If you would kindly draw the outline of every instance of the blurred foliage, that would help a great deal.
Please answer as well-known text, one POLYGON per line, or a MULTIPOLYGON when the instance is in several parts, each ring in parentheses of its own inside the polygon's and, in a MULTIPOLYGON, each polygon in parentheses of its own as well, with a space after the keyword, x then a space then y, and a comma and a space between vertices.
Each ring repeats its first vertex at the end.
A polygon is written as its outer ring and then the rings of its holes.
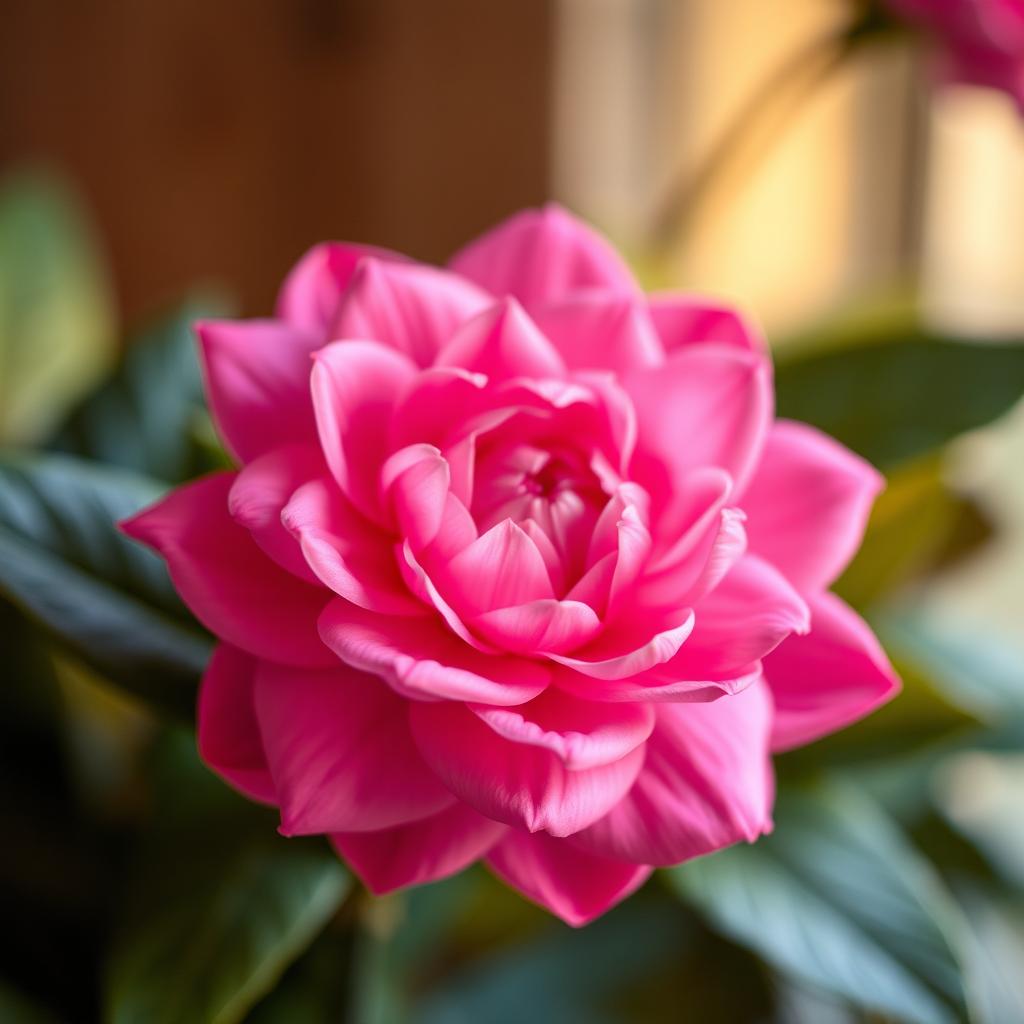
POLYGON ((337 1024, 449 1024, 530 1020, 540 1024, 658 1024, 687 1019, 708 1024, 974 1020, 997 1024, 1024 1018, 1024 898, 1021 752, 1024 748, 1024 660, 1010 642, 970 623, 939 620, 916 599, 922 588, 984 551, 1002 526, 978 498, 951 485, 944 470, 948 442, 1001 416, 1024 391, 1024 346, 935 337, 910 313, 846 317, 779 351, 779 412, 815 423, 880 464, 889 478, 860 552, 836 588, 875 625, 905 680, 901 697, 850 729, 777 758, 779 792, 774 835, 658 874, 643 890, 588 928, 574 932, 504 888, 479 867, 442 883, 376 901, 359 890, 323 840, 280 838, 274 814, 237 796, 200 764, 187 727, 210 639, 178 601, 161 561, 120 534, 113 523, 158 497, 168 486, 226 462, 204 407, 189 322, 224 308, 208 298, 192 298, 117 346, 103 279, 79 219, 58 187, 24 178, 0 190, 0 436, 22 447, 0 453, 0 637, 6 665, 0 695, 0 783, 7 830, 0 852, 3 910, 0 1020, 18 1022, 337 1024))
POLYGON ((67 406, 91 386, 108 365, 113 353, 114 313, 102 261, 97 256, 88 226, 64 187, 47 176, 25 172, 0 182, 0 443, 22 443, 38 441, 67 406))

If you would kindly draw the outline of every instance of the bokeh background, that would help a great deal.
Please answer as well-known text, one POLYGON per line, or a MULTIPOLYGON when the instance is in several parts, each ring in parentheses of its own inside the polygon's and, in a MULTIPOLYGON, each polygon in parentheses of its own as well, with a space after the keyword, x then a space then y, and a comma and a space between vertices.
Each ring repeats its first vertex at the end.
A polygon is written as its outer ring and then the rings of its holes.
POLYGON ((926 50, 906 38, 875 39, 832 61, 835 43, 857 12, 841 0, 195 0, 0 0, 0 443, 0 633, 2 648, 0 1018, 13 1021, 500 1022, 979 1020, 1024 1020, 1024 408, 1024 121, 1006 96, 970 87, 934 89, 926 50), (187 723, 205 647, 153 564, 112 533, 112 519, 221 458, 200 399, 187 322, 204 309, 266 315, 284 272, 308 246, 327 237, 370 242, 436 262, 516 208, 557 199, 607 232, 648 285, 709 293, 750 309, 766 328, 778 362, 781 410, 817 422, 878 463, 890 479, 863 550, 839 588, 877 627, 907 681, 899 701, 845 735, 783 758, 778 836, 661 877, 604 921, 576 934, 508 894, 481 871, 403 898, 370 901, 317 843, 273 841, 273 825, 197 766, 187 723), (185 633, 152 639, 152 608, 185 633), (134 652, 111 654, 127 635, 141 638, 134 652))

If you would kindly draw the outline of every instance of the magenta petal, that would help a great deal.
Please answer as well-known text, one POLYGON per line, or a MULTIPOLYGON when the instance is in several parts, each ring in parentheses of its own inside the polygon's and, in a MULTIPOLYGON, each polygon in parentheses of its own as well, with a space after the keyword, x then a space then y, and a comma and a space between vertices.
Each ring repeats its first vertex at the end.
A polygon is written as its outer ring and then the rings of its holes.
POLYGON ((515 707, 471 705, 471 709, 499 735, 515 743, 531 745, 551 751, 571 770, 579 770, 611 763, 627 755, 647 739, 654 726, 654 710, 642 703, 615 705, 591 701, 551 688, 531 701, 515 707))
POLYGON ((648 301, 648 312, 666 352, 671 352, 687 346, 708 343, 724 344, 748 351, 764 352, 767 347, 759 330, 732 307, 713 304, 701 297, 682 294, 664 293, 651 295, 648 301))
POLYGON ((694 627, 694 613, 689 609, 680 609, 671 621, 651 636, 648 628, 643 640, 638 640, 639 626, 620 633, 611 628, 588 648, 575 652, 572 656, 553 653, 547 655, 550 659, 583 675, 602 680, 624 679, 644 672, 671 659, 681 648, 694 627))
POLYGON ((884 486, 884 478, 868 463, 816 429, 797 422, 778 421, 771 431, 759 466, 740 502, 747 515, 747 532, 751 549, 774 564, 802 591, 815 591, 829 586, 846 566, 860 544, 875 497, 884 486))
POLYGON ((317 579, 336 593, 361 607, 386 614, 405 615, 426 614, 426 608, 408 593, 393 554, 391 539, 368 522, 351 507, 332 480, 321 477, 310 481, 295 491, 281 515, 282 520, 317 579))
POLYGON ((392 692, 382 680, 341 665, 326 671, 311 672, 263 662, 256 674, 255 705, 266 754, 281 809, 283 834, 290 835, 345 831, 374 831, 421 819, 455 803, 451 796, 423 763, 410 736, 406 702, 392 692))
POLYGON ((220 638, 256 656, 291 664, 310 666, 331 664, 335 659, 317 636, 316 621, 326 602, 327 592, 298 580, 268 558, 245 529, 230 519, 227 498, 236 474, 220 472, 183 486, 121 525, 126 533, 156 549, 167 561, 174 587, 199 620, 220 638))
POLYGON ((254 708, 254 687, 258 660, 229 645, 223 643, 217 647, 205 672, 200 687, 197 712, 198 751, 206 764, 229 783, 245 795, 261 802, 276 803, 276 792, 266 761, 254 708))
POLYGON ((806 633, 811 627, 810 611, 805 600, 774 567, 756 556, 747 554, 736 563, 717 588, 700 602, 696 610, 696 622, 691 634, 676 656, 648 672, 649 679, 667 683, 682 679, 728 679, 748 673, 752 664, 771 652, 789 635, 806 633))
POLYGON ((386 503, 391 502, 401 533, 410 543, 414 551, 420 551, 436 539, 444 521, 451 480, 451 470, 449 464, 434 446, 415 443, 391 455, 381 470, 381 487, 386 503))
POLYGON ((505 519, 476 539, 450 561, 436 581, 454 606, 470 616, 493 610, 550 598, 554 596, 546 566, 538 548, 523 529, 509 519, 505 519))
POLYGON ((570 371, 584 369, 607 369, 617 373, 657 366, 664 362, 664 353, 653 325, 642 302, 629 293, 613 293, 595 290, 576 294, 532 311, 538 326, 559 352, 570 371))
POLYGON ((296 444, 274 449, 255 459, 240 471, 229 493, 228 506, 234 520, 249 531, 259 546, 277 563, 299 578, 314 584, 320 582, 307 563, 295 538, 281 521, 282 512, 296 490, 314 477, 325 475, 326 465, 316 444, 296 444))
POLYGON ((391 416, 400 392, 409 386, 417 372, 414 364, 403 354, 372 341, 342 341, 333 343, 317 353, 311 379, 314 408, 321 445, 331 471, 342 490, 359 511, 375 520, 381 519, 379 500, 379 473, 389 452, 388 439, 391 416))
POLYGON ((331 837, 335 847, 371 891, 378 896, 401 888, 440 880, 461 871, 487 853, 509 829, 503 824, 484 817, 464 803, 456 804, 424 819, 378 832, 338 833, 331 837))
POLYGON ((436 268, 410 262, 365 259, 359 265, 343 298, 331 331, 331 337, 337 339, 374 339, 401 351, 421 367, 429 366, 460 324, 493 303, 492 297, 463 278, 436 268))
POLYGON ((370 246, 330 242, 317 245, 308 251, 288 274, 279 293, 275 315, 291 324, 312 334, 320 344, 329 339, 328 330, 337 313, 342 296, 360 262, 369 256, 382 260, 405 261, 403 256, 370 246))
POLYGON ((196 324, 200 355, 211 412, 223 440, 239 461, 246 462, 274 448, 293 442, 315 442, 316 430, 309 390, 311 366, 310 354, 318 345, 317 337, 279 321, 253 320, 249 321, 207 321, 196 324))
POLYGON ((507 655, 489 656, 470 647, 432 620, 417 618, 391 618, 366 612, 343 600, 336 600, 327 606, 320 620, 320 630, 325 643, 344 661, 357 668, 381 675, 399 694, 417 701, 453 700, 503 705, 519 704, 534 698, 548 686, 552 674, 544 665, 507 655))
POLYGON ((463 249, 450 262, 452 269, 498 296, 512 295, 527 304, 537 304, 560 298, 580 288, 601 288, 635 293, 637 287, 631 273, 613 248, 590 228, 556 205, 548 204, 545 208, 520 212, 463 249))
POLYGON ((448 344, 438 353, 436 367, 459 367, 474 373, 482 373, 496 382, 520 377, 562 379, 567 372, 562 358, 515 299, 508 298, 498 302, 463 325, 448 344))
POLYGON ((547 652, 560 654, 574 650, 596 637, 601 628, 601 621, 590 605, 572 600, 541 599, 510 607, 494 609, 468 619, 467 624, 485 639, 500 648, 528 655, 547 652))
POLYGON ((812 628, 809 635, 787 639, 765 661, 765 671, 775 702, 775 724, 772 740, 774 750, 784 750, 805 744, 846 726, 870 713, 899 691, 899 679, 870 629, 857 614, 834 595, 826 592, 810 598, 812 628))
POLYGON ((724 469, 732 478, 737 489, 741 489, 757 463, 771 423, 773 404, 770 365, 764 357, 727 346, 710 344, 683 348, 672 355, 662 367, 630 373, 623 380, 636 408, 638 423, 638 444, 634 462, 635 478, 664 504, 669 496, 682 493, 689 473, 703 466, 724 469))
POLYGON ((492 849, 487 858, 488 865, 508 884, 573 927, 585 925, 636 891, 651 874, 651 868, 609 859, 575 847, 568 842, 542 834, 531 835, 512 830, 492 849))
POLYGON ((647 754, 643 770, 628 795, 603 818, 571 841, 590 851, 637 864, 672 865, 745 839, 750 842, 771 828, 771 809, 774 791, 769 745, 773 701, 763 680, 736 695, 708 703, 664 703, 657 706, 657 725, 646 745, 647 754))
POLYGON ((571 835, 598 819, 621 799, 633 783, 643 762, 643 745, 616 761, 589 769, 568 770, 557 755, 538 746, 513 742, 502 738, 463 705, 449 702, 415 703, 410 706, 410 722, 417 745, 432 770, 460 798, 486 816, 532 832, 545 831, 558 836, 571 835))

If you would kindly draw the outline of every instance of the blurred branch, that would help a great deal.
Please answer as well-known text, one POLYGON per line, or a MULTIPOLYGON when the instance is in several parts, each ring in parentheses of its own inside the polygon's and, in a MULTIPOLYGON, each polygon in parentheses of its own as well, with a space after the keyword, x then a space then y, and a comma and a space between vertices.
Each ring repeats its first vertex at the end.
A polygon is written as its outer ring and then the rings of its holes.
POLYGON ((659 249, 666 250, 681 233, 692 228, 697 219, 715 206, 713 200, 727 192, 726 186, 734 184, 740 172, 756 165, 783 133, 816 90, 826 82, 866 40, 874 38, 881 32, 878 22, 870 13, 866 13, 841 33, 815 38, 794 52, 787 54, 757 86, 740 106, 707 154, 690 175, 681 175, 678 183, 661 204, 655 218, 654 241, 659 249))

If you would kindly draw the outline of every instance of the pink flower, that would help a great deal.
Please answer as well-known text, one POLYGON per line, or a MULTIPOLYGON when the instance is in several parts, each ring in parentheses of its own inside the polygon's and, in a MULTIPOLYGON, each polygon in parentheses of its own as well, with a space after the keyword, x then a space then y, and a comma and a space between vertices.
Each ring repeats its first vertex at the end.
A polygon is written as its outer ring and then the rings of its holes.
POLYGON ((992 87, 1006 92, 1024 109, 1024 0, 884 0, 895 14, 925 29, 933 38, 937 51, 940 77, 948 81, 992 87))
POLYGON ((613 249, 560 209, 523 212, 463 250, 442 270, 353 245, 325 244, 310 251, 285 280, 274 320, 202 323, 198 328, 209 399, 222 436, 242 468, 187 484, 124 525, 128 533, 161 551, 183 598, 221 642, 201 683, 198 744, 207 763, 244 794, 279 806, 284 834, 325 833, 372 890, 382 892, 446 876, 481 858, 512 886, 574 925, 585 923, 637 888, 655 866, 677 863, 770 830, 773 795, 771 752, 807 742, 863 716, 894 692, 898 681, 865 623, 826 589, 853 555, 881 480, 871 466, 806 425, 773 421, 772 369, 760 339, 734 311, 681 295, 644 296, 613 249))

